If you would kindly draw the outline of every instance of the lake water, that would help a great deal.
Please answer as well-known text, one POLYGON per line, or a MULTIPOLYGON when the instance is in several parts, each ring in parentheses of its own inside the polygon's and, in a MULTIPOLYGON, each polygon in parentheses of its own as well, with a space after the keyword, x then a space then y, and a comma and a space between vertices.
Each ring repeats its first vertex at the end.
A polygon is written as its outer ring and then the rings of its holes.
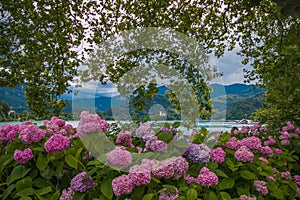
MULTIPOLYGON (((239 124, 233 121, 211 121, 207 120, 205 121, 199 121, 198 124, 198 129, 202 128, 200 127, 204 127, 207 129, 211 132, 218 132, 223 131, 223 132, 227 131, 230 132, 231 128, 235 126, 236 127, 240 129, 242 126, 246 126, 246 125, 250 126, 255 124, 239 124)), ((66 121, 67 124, 71 124, 73 127, 77 127, 79 122, 80 121, 66 121)), ((0 126, 2 126, 4 124, 20 124, 23 122, 0 122, 0 126)), ((35 122, 38 126, 43 125, 43 121, 35 121, 34 124, 35 122)), ((108 121, 108 123, 111 123, 115 121, 113 121, 108 121)), ((169 123, 173 123, 173 121, 168 121, 169 123)))

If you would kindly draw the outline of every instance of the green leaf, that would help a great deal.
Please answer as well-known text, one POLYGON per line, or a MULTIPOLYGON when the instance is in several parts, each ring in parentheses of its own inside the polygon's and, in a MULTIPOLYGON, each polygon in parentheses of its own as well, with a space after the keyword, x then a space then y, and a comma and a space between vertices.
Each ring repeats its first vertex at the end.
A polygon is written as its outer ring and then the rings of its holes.
POLYGON ((40 171, 42 171, 46 168, 48 163, 48 159, 45 157, 44 157, 42 153, 40 153, 37 159, 36 166, 40 171))
POLYGON ((177 128, 179 127, 181 123, 177 121, 173 123, 172 126, 172 127, 177 128))
POLYGON ((71 167, 75 169, 79 168, 78 167, 78 163, 75 157, 70 154, 67 154, 65 158, 66 163, 71 167))
POLYGON ((19 165, 14 168, 13 169, 10 175, 7 179, 6 181, 8 185, 9 185, 15 181, 20 179, 22 178, 29 173, 31 169, 25 169, 27 168, 23 165, 19 165))
POLYGON ((113 192, 111 184, 112 184, 112 180, 110 179, 106 179, 101 183, 100 188, 100 189, 104 196, 105 196, 110 199, 112 199, 113 195, 113 192))
POLYGON ((39 195, 42 195, 47 194, 53 191, 51 186, 47 186, 49 187, 42 188, 39 192, 39 195))
POLYGON ((154 195, 155 194, 146 194, 143 198, 143 200, 152 200, 152 199, 154 195))
POLYGON ((60 191, 59 190, 57 191, 51 196, 50 200, 57 200, 60 196, 60 191))
POLYGON ((248 180, 253 180, 257 179, 257 176, 251 172, 246 170, 242 170, 244 171, 240 171, 240 175, 244 178, 248 180))
POLYGON ((218 169, 216 169, 215 172, 218 177, 221 177, 228 178, 227 174, 226 174, 222 171, 218 169))
POLYGON ((25 189, 24 189, 16 193, 17 196, 29 196, 34 194, 38 192, 32 188, 27 188, 25 189))
POLYGON ((182 148, 188 148, 189 146, 189 145, 186 141, 182 140, 177 140, 171 143, 171 144, 175 146, 175 147, 182 148))
POLYGON ((143 196, 145 191, 145 186, 137 186, 139 187, 135 187, 132 193, 132 199, 142 199, 143 196))
POLYGON ((215 192, 211 191, 209 193, 209 198, 207 199, 212 200, 218 200, 216 195, 215 192))
POLYGON ((285 199, 283 194, 281 190, 272 190, 271 192, 271 196, 275 197, 277 199, 285 199))
POLYGON ((239 195, 249 195, 250 193, 249 192, 249 188, 247 188, 237 187, 237 191, 239 195))
POLYGON ((20 200, 32 200, 32 198, 27 196, 24 196, 19 199, 20 200))
POLYGON ((166 188, 169 192, 174 193, 178 192, 177 191, 176 188, 172 185, 162 185, 162 187, 166 188))
POLYGON ((25 177, 26 178, 20 180, 16 182, 16 190, 19 191, 20 191, 26 188, 32 188, 32 180, 30 176, 29 176, 25 177))
POLYGON ((81 200, 85 199, 85 197, 86 193, 75 192, 74 196, 73 196, 72 200, 81 200))
POLYGON ((197 195, 198 195, 196 190, 192 188, 188 190, 187 193, 187 199, 189 200, 193 200, 197 199, 197 195))
POLYGON ((234 179, 228 178, 226 178, 222 180, 219 184, 219 189, 222 190, 229 189, 233 187, 235 183, 234 179))
POLYGON ((220 192, 220 193, 222 200, 231 200, 232 199, 230 195, 231 194, 229 194, 226 192, 220 192))
POLYGON ((7 199, 7 198, 12 192, 15 188, 15 184, 13 184, 11 185, 5 189, 2 195, 1 196, 3 200, 7 199))

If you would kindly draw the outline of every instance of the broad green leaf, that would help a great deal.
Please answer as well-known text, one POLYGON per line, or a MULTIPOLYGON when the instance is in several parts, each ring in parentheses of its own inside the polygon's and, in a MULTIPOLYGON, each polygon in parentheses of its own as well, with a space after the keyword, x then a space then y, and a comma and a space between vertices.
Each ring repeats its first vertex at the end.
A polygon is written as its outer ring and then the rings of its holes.
POLYGON ((146 194, 143 198, 143 200, 152 200, 152 199, 154 195, 155 194, 146 194))
POLYGON ((40 153, 37 160, 36 165, 39 170, 42 171, 46 168, 48 163, 48 159, 45 157, 44 157, 42 153, 40 153))
POLYGON ((27 188, 25 189, 24 189, 16 193, 17 196, 29 196, 34 194, 38 192, 32 188, 27 188))
POLYGON ((249 195, 249 188, 247 188, 237 187, 237 191, 239 195, 249 195))
POLYGON ((169 192, 174 193, 178 192, 177 191, 176 188, 172 185, 162 185, 162 187, 166 188, 169 192))
POLYGON ((222 200, 231 200, 232 199, 230 195, 231 194, 229 194, 226 192, 220 192, 220 193, 222 200))
POLYGON ((41 195, 47 194, 53 191, 51 186, 46 186, 48 187, 43 188, 38 192, 40 196, 41 195))
POLYGON ((219 184, 219 189, 222 190, 229 189, 233 187, 235 183, 234 179, 228 178, 226 178, 222 180, 219 184))
POLYGON ((285 199, 283 194, 281 190, 272 190, 271 192, 271 196, 275 197, 277 199, 282 199, 280 200, 285 199))
POLYGON ((30 176, 28 176, 16 182, 16 190, 19 191, 20 191, 26 188, 32 188, 32 180, 30 176))
POLYGON ((253 180, 257 179, 257 176, 251 172, 246 170, 242 170, 244 171, 240 171, 240 175, 244 178, 249 180, 253 180))
POLYGON ((50 200, 58 200, 60 196, 60 191, 59 190, 57 191, 51 196, 50 200))
POLYGON ((15 184, 11 184, 13 185, 8 186, 4 191, 2 195, 0 195, 1 196, 3 200, 7 199, 7 198, 15 188, 15 184))
POLYGON ((193 200, 197 199, 197 197, 198 195, 196 190, 191 188, 191 190, 190 188, 187 192, 187 199, 189 200, 193 200))
POLYGON ((110 184, 112 184, 112 180, 110 179, 106 179, 101 183, 100 188, 101 191, 104 195, 105 196, 110 199, 112 199, 113 195, 112 185, 110 184))
POLYGON ((70 154, 68 154, 65 156, 65 160, 68 165, 73 168, 76 169, 78 168, 78 163, 75 157, 70 154))
POLYGON ((215 172, 218 177, 223 177, 228 178, 227 174, 226 174, 222 171, 218 169, 216 169, 215 172))
POLYGON ((135 187, 132 193, 132 198, 135 199, 142 199, 142 198, 144 195, 145 190, 145 186, 137 186, 139 187, 135 187))
POLYGON ((86 193, 75 192, 74 196, 73 196, 72 200, 84 200, 86 195, 86 193))
POLYGON ((22 178, 29 173, 31 169, 26 169, 26 167, 22 165, 19 165, 14 168, 13 169, 10 175, 7 179, 6 181, 8 185, 9 185, 15 181, 20 179, 22 178))

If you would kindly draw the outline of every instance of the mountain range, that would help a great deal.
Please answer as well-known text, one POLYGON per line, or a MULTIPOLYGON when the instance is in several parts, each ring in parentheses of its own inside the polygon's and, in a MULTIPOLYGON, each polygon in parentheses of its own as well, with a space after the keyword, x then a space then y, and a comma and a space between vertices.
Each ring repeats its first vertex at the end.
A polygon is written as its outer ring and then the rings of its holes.
MULTIPOLYGON (((226 85, 214 84, 210 85, 213 91, 211 95, 213 107, 216 112, 216 116, 226 116, 226 119, 237 119, 249 117, 252 113, 262 106, 263 100, 263 93, 267 90, 263 88, 255 88, 255 85, 251 85, 236 83, 238 84, 226 85)), ((78 106, 88 109, 96 109, 97 112, 104 113, 107 117, 111 112, 113 106, 113 110, 124 109, 124 107, 128 106, 127 101, 124 97, 118 95, 112 97, 103 93, 94 93, 95 98, 89 97, 89 99, 76 99, 76 102, 72 101, 72 95, 68 94, 63 95, 63 98, 68 99, 69 103, 66 107, 65 112, 72 112, 72 103, 74 103, 78 106), (92 105, 87 105, 87 102, 92 102, 92 105)), ((9 104, 13 110, 19 113, 29 109, 26 105, 24 94, 24 88, 22 87, 11 88, 7 87, 0 88, 0 100, 3 100, 9 104)), ((158 88, 158 93, 151 104, 162 105, 172 116, 176 118, 176 115, 172 109, 172 106, 166 97, 166 92, 169 88, 162 86, 158 88)))

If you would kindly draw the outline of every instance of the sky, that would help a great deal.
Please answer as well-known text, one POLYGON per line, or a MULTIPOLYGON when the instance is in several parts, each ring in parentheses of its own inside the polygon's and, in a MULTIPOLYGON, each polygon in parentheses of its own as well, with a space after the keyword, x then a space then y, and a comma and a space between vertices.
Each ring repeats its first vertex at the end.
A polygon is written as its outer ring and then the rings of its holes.
MULTIPOLYGON (((219 71, 223 73, 223 77, 215 79, 210 83, 216 83, 224 85, 230 85, 236 83, 244 83, 244 74, 243 70, 244 68, 248 69, 252 69, 250 65, 246 65, 246 66, 241 63, 242 59, 242 57, 236 54, 238 50, 238 48, 237 48, 232 51, 228 52, 227 52, 220 58, 216 58, 212 56, 211 57, 211 62, 215 65, 216 65, 219 71)), ((117 89, 114 85, 110 84, 104 86, 96 83, 91 83, 89 84, 85 84, 82 89, 80 90, 85 92, 80 94, 86 97, 87 97, 96 93, 99 96, 114 96, 118 95, 117 89)))

